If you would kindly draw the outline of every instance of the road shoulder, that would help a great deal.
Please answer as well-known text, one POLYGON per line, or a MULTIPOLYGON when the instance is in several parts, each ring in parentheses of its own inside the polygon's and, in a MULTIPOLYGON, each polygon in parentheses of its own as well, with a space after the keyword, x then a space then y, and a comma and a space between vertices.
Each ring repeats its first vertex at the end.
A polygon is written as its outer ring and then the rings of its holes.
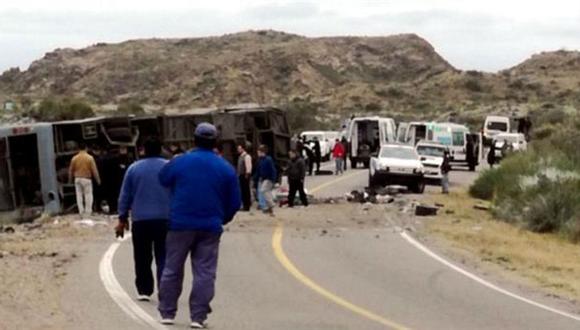
POLYGON ((434 250, 462 267, 465 267, 499 285, 523 295, 558 307, 577 314, 580 309, 580 264, 569 261, 580 260, 580 250, 577 245, 568 242, 555 235, 531 233, 509 224, 495 220, 490 211, 475 209, 481 202, 470 198, 464 190, 457 190, 448 196, 433 194, 425 196, 425 201, 434 204, 444 205, 439 211, 437 216, 425 219, 414 235, 434 250))

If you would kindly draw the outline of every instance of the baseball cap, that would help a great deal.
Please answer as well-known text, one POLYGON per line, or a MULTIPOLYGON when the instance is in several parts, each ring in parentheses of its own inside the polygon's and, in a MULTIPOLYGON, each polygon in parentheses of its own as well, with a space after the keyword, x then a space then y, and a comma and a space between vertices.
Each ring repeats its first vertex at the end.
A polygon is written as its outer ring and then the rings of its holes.
POLYGON ((207 139, 217 139, 217 130, 215 126, 209 123, 205 122, 198 124, 197 126, 194 133, 195 136, 207 139))

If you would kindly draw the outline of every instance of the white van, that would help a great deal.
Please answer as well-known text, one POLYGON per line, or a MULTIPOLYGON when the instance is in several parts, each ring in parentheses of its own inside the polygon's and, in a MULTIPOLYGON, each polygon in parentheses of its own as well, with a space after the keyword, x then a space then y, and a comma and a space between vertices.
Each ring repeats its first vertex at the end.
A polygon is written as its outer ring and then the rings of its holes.
POLYGON ((497 135, 503 133, 509 133, 511 130, 509 117, 501 116, 487 116, 485 121, 484 126, 483 134, 486 139, 493 139, 497 135))
POLYGON ((398 132, 398 142, 415 146, 420 141, 427 141, 440 143, 449 149, 451 161, 462 163, 467 162, 467 147, 468 135, 474 143, 474 157, 475 163, 470 164, 470 170, 474 170, 477 165, 481 157, 480 153, 482 149, 480 145, 481 139, 478 134, 471 134, 468 128, 464 125, 453 123, 419 122, 412 122, 402 126, 398 132))
POLYGON ((401 123, 397 132, 397 141, 401 143, 412 145, 412 146, 416 146, 419 141, 433 141, 433 133, 432 129, 435 123, 429 122, 412 122, 408 123, 401 123))
POLYGON ((394 119, 376 116, 374 117, 355 117, 350 122, 347 133, 347 138, 349 145, 350 159, 352 168, 356 168, 357 164, 361 163, 368 169, 371 157, 377 156, 380 150, 383 145, 396 142, 396 125, 394 119))

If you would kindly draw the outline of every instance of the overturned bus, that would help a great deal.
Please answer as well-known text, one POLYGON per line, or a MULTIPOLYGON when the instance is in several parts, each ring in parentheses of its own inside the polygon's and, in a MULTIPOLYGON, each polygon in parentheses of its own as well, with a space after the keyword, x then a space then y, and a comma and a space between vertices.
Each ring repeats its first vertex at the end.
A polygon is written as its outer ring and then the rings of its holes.
POLYGON ((256 160, 257 147, 261 144, 267 145, 274 160, 279 168, 285 167, 288 162, 288 153, 290 149, 290 132, 285 112, 274 107, 265 107, 254 105, 244 105, 220 108, 203 108, 172 114, 166 114, 158 116, 132 118, 132 125, 140 134, 139 140, 145 139, 149 136, 160 136, 164 144, 168 148, 172 146, 182 150, 190 150, 194 145, 194 129, 200 122, 209 122, 215 125, 220 134, 219 138, 224 158, 235 164, 238 157, 236 150, 236 146, 247 141, 252 145, 251 152, 256 160))
POLYGON ((50 123, 39 123, 0 127, 0 222, 33 219, 43 213, 54 214, 73 211, 76 206, 75 188, 67 176, 71 158, 78 152, 78 143, 83 140, 94 154, 99 167, 103 166, 102 175, 103 185, 95 190, 95 194, 101 189, 102 199, 95 195, 95 207, 102 200, 106 201, 110 209, 114 213, 124 170, 131 162, 139 158, 138 146, 147 138, 153 136, 160 137, 166 147, 175 145, 184 150, 192 149, 194 143, 193 132, 200 122, 211 122, 219 129, 224 158, 234 164, 237 160, 236 146, 247 141, 253 145, 252 154, 256 154, 256 146, 266 144, 278 167, 283 168, 287 165, 290 145, 290 133, 284 111, 271 107, 239 106, 226 108, 198 109, 183 113, 141 117, 101 117, 50 123))

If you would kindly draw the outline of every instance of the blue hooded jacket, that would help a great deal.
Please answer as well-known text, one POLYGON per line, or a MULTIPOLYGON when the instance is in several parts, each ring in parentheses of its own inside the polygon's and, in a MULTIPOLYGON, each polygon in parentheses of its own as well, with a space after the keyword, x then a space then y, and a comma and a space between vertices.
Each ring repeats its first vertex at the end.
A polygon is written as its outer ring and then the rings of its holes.
POLYGON ((175 158, 164 167, 159 175, 160 183, 171 190, 171 211, 169 229, 177 231, 188 231, 192 230, 214 232, 223 232, 222 225, 232 220, 241 205, 240 189, 235 169, 227 161, 215 154, 212 150, 201 148, 175 158))
POLYGON ((170 197, 169 190, 161 185, 158 179, 158 176, 163 167, 167 164, 167 160, 157 157, 141 159, 130 166, 125 175, 120 193, 118 210, 119 218, 124 220, 128 219, 130 211, 132 221, 161 220, 169 220, 169 211, 170 197))
POLYGON ((260 157, 257 168, 255 175, 255 180, 257 181, 264 180, 268 180, 273 182, 277 182, 277 171, 273 159, 269 156, 260 157))

